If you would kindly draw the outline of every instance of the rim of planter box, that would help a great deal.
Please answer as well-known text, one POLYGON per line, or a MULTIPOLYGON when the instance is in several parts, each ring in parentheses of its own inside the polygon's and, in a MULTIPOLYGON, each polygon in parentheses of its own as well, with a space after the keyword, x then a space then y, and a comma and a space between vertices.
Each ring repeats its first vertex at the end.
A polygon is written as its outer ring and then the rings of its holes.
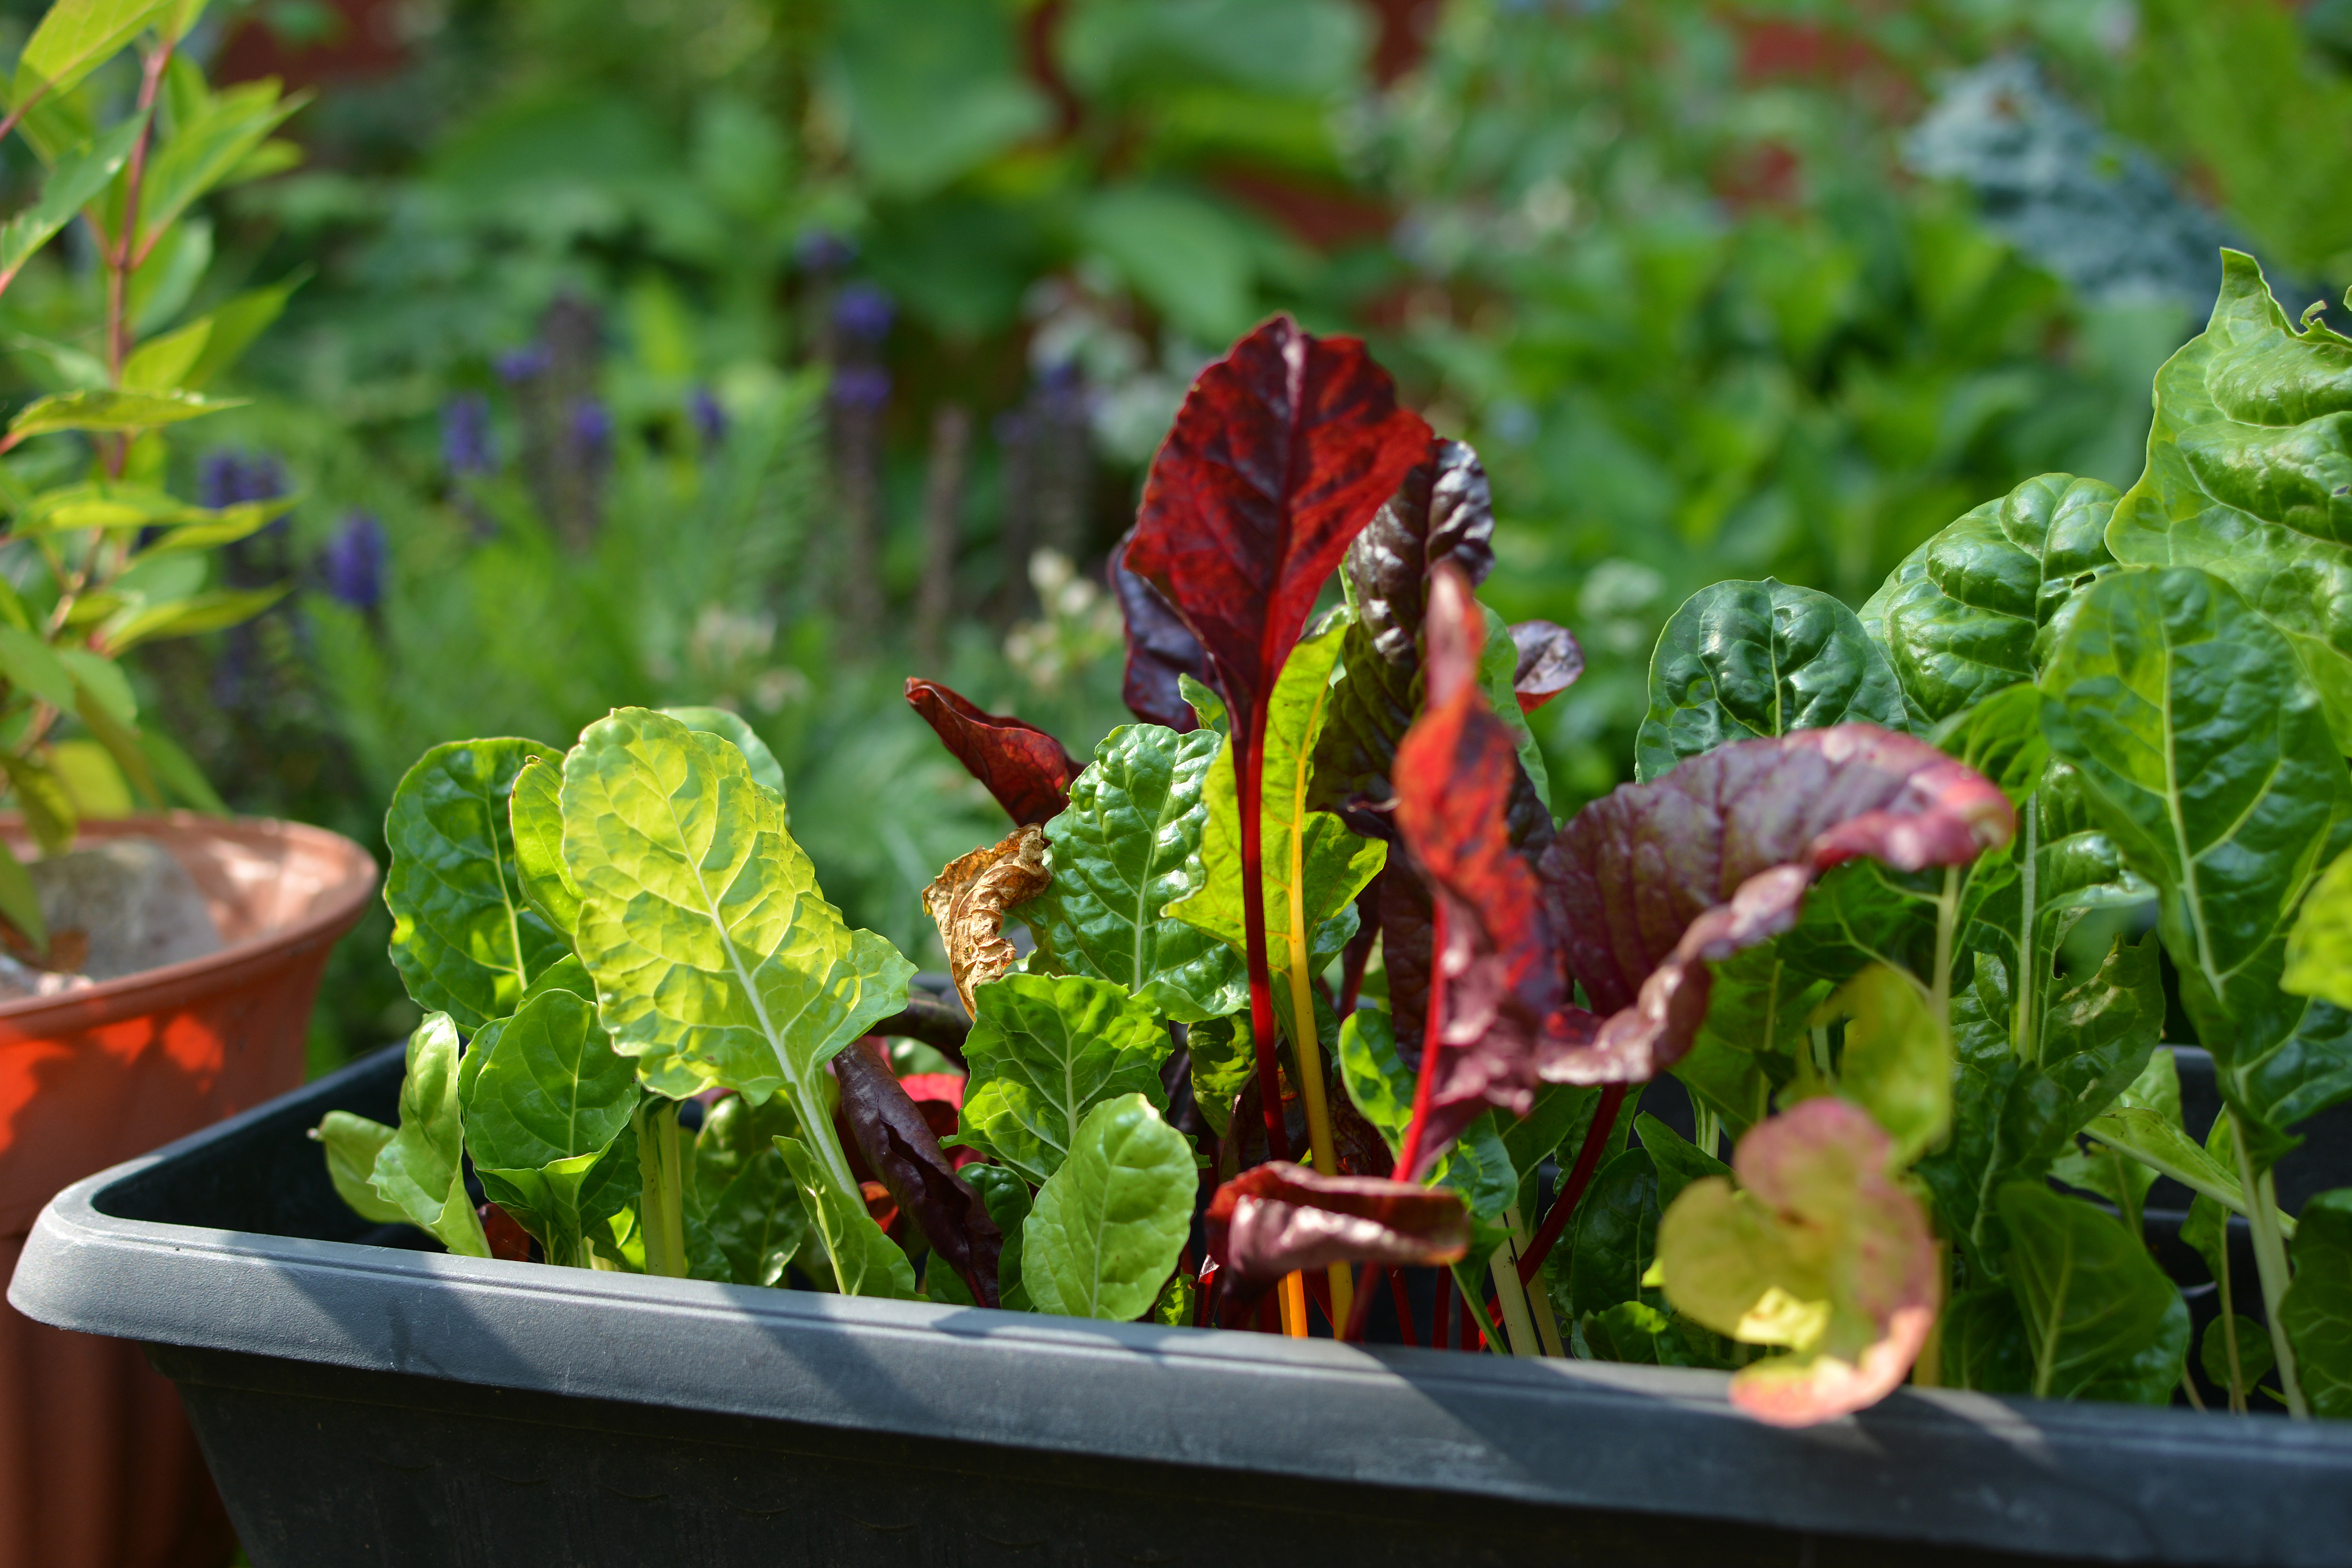
POLYGON ((54 1326, 138 1340, 489 1386, 1030 1450, 1403 1489, 1580 1511, 1606 1510, 2082 1560, 2175 1563, 2318 1564, 2352 1561, 2352 1426, 1906 1388, 1863 1414, 1799 1432, 1767 1427, 1727 1405, 1726 1373, 1593 1362, 1532 1360, 1061 1318, 489 1260, 122 1217, 194 1156, 257 1134, 308 1127, 394 1064, 395 1047, 294 1093, 67 1188, 41 1214, 7 1294, 19 1311, 54 1326))

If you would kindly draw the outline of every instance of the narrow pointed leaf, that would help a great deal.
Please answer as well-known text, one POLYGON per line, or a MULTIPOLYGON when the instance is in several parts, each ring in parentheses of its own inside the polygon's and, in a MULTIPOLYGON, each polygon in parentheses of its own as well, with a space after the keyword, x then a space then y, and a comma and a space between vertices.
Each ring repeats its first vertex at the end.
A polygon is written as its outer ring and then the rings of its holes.
POLYGON ((807 1214, 830 1258, 837 1286, 843 1294, 908 1300, 917 1296, 913 1268, 906 1254, 877 1225, 855 1185, 845 1191, 801 1141, 779 1134, 772 1142, 801 1193, 807 1214))
POLYGON ((1125 1321, 1139 1318, 1152 1306, 1175 1267, 1190 1227, 1198 1182, 1190 1142, 1164 1121, 1156 1107, 1142 1094, 1128 1094, 1096 1105, 1078 1128, 1068 1157, 1039 1192, 1024 1225, 1023 1281, 1036 1311, 1125 1321))
POLYGON ((376 1156, 370 1184, 382 1200, 400 1209, 410 1222, 437 1237, 452 1253, 488 1258, 488 1245, 462 1178, 462 1136, 457 1079, 459 1047, 457 1030, 448 1014, 436 1012, 420 1024, 408 1043, 406 1073, 401 1089, 399 1130, 376 1156))
POLYGON ((963 1278, 982 1306, 997 1306, 998 1264, 1003 1240, 978 1194, 957 1176, 950 1159, 890 1068, 877 1039, 857 1040, 835 1058, 844 1118, 868 1167, 880 1177, 902 1213, 911 1217, 929 1244, 937 1261, 963 1278))
POLYGON ((113 179, 145 126, 143 120, 135 116, 101 133, 87 144, 58 158, 37 200, 11 217, 0 230, 0 286, 5 286, 43 245, 63 229, 113 179))
POLYGON ((1262 1291, 1290 1272, 1319 1270, 1334 1263, 1362 1262, 1388 1266, 1450 1266, 1466 1257, 1472 1237, 1467 1209, 1458 1195, 1444 1189, 1379 1178, 1322 1174, 1283 1161, 1255 1166, 1219 1188, 1205 1214, 1209 1255, 1252 1291, 1262 1291))
POLYGON ((1696 594, 1671 616, 1652 656, 1649 681, 1650 708, 1636 737, 1636 779, 1657 780, 1682 761, 1732 742, 1864 721, 1898 731, 1909 726, 1893 670, 1853 612, 1828 594, 1767 581, 1718 583, 1696 594))
POLYGON ((561 752, 527 740, 503 738, 447 743, 427 752, 396 786, 384 827, 392 858, 383 894, 394 920, 391 953, 412 998, 429 1011, 446 1011, 467 1032, 513 1012, 530 982, 567 952, 565 938, 525 897, 510 823, 509 800, 517 777, 528 768, 559 766, 561 752))
POLYGON ((1071 784, 1069 807, 1044 826, 1052 848, 1052 880, 1044 892, 1018 907, 1046 962, 1064 972, 1113 982, 1153 1005, 1168 1019, 1191 1023, 1232 1014, 1247 1006, 1247 981, 1241 957, 1233 948, 1195 926, 1162 912, 1206 884, 1202 847, 1209 810, 1202 790, 1223 740, 1213 729, 1182 734, 1153 723, 1116 728, 1097 749, 1093 762, 1071 784))
POLYGON ((1081 767, 1052 735, 1018 719, 987 713, 944 686, 910 677, 906 683, 907 701, 923 717, 959 762, 987 788, 1017 826, 1041 825, 1067 806, 1067 787, 1081 767))
POLYGON ((1113 984, 1075 976, 1047 977, 1015 973, 982 988, 964 1053, 970 1070, 956 1144, 980 1150, 1039 1183, 1047 1181, 1068 1157, 1082 1122, 1095 1107, 1114 1098, 1139 1093, 1156 1106, 1166 1105, 1159 1068, 1172 1046, 1150 1007, 1113 984))

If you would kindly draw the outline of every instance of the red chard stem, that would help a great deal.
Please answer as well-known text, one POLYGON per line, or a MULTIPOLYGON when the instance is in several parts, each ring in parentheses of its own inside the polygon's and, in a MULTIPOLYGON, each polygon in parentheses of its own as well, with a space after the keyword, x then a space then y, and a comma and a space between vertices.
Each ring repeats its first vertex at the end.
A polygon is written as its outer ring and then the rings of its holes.
POLYGON ((1532 1280, 1565 1228, 1599 1162, 1629 1086, 1621 1083, 1605 1086, 1570 1175, 1517 1267, 1522 1283, 1532 1280))

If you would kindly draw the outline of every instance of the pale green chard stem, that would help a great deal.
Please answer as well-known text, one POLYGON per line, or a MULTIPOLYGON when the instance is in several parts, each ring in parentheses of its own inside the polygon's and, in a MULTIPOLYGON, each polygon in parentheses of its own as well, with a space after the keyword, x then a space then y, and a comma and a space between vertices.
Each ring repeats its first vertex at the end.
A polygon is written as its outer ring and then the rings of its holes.
POLYGON ((1937 921, 1931 1008, 1933 1017, 1948 1029, 1951 979, 1960 893, 1960 868, 1950 867, 1947 868, 1942 893, 1937 900, 1937 921))
POLYGON ((2227 1242, 2227 1213, 2222 1219, 2223 1229, 2222 1245, 2216 1249, 2215 1279, 2219 1292, 2220 1316, 2229 1371, 2229 1405, 2233 1413, 2247 1414, 2249 1407, 2236 1326, 2227 1242))
POLYGON ((639 1205, 639 1226, 644 1237, 646 1273, 675 1278, 686 1277, 682 1217, 682 1194, 677 1132, 677 1102, 661 1099, 635 1113, 642 1189, 639 1205))
POLYGON ((1495 1283, 1512 1355, 1531 1358, 1541 1354, 1541 1348, 1526 1294, 1518 1279, 1515 1247, 1507 1240, 1490 1256, 1488 1271, 1495 1283))
POLYGON ((2038 1026, 2041 980, 2035 959, 2035 930, 2038 921, 2038 795, 2030 794, 2021 809, 2023 832, 2020 863, 2022 916, 2019 927, 2017 973, 2011 976, 2012 1007, 2011 1042, 2013 1053, 2027 1063, 2038 1064, 2041 1055, 2038 1026))
POLYGON ((1531 1289, 1520 1284, 1519 1266, 1529 1242, 1528 1233, 1517 1205, 1507 1210, 1504 1217, 1510 1237, 1496 1255, 1491 1270, 1496 1276, 1498 1290, 1507 1301, 1507 1291, 1518 1289, 1524 1292, 1543 1356, 1564 1359, 1566 1352, 1547 1289, 1538 1279, 1531 1289))
POLYGON ((2242 1188, 2249 1197, 2249 1216, 2263 1303, 2278 1372, 2291 1417, 2308 1419, 2309 1411, 2300 1383, 2293 1347, 2284 1329, 2280 1308, 2292 1279, 2279 1223, 2273 1176, 2266 1170, 2257 1176, 2252 1164, 2245 1126, 2236 1109, 2229 1109, 2242 1188))

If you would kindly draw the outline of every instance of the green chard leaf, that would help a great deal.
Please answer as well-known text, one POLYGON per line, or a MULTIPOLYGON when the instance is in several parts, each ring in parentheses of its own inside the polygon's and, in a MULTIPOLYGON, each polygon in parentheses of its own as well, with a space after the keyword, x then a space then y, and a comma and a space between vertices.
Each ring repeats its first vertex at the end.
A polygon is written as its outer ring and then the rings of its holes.
POLYGON ((678 1099, 721 1083, 757 1101, 783 1088, 801 1120, 803 1156, 826 1176, 841 1204, 863 1204, 835 1138, 820 1079, 824 1064, 875 1021, 903 1007, 912 965, 874 932, 850 930, 819 891, 811 862, 784 829, 782 802, 755 781, 741 752, 726 741, 645 709, 624 709, 591 726, 565 762, 562 802, 564 859, 582 900, 576 941, 580 958, 595 982, 604 1026, 652 1089, 678 1099))
POLYGON ((2223 281, 2206 331, 2178 351, 2158 374, 2146 471, 2116 506, 2106 541, 2117 560, 2131 565, 2200 568, 2224 580, 2273 626, 2312 681, 2338 752, 2352 751, 2352 620, 2341 611, 2352 593, 2352 430, 2340 416, 2352 406, 2352 342, 2319 322, 2298 333, 2272 296, 2258 263, 2251 256, 2225 249, 2223 281))
POLYGON ((1163 1121, 1158 1109, 1142 1094, 1129 1094, 1095 1105, 1080 1125, 1066 1161, 1039 1192, 1023 1226, 1023 1279, 1035 1310, 1070 1316, 1132 1321, 1151 1308, 1176 1265, 1190 1228, 1199 1174, 1190 1142, 1163 1121))
POLYGON ((1864 720, 1898 731, 1909 729, 1902 696, 1885 655, 1850 609, 1827 594, 1768 579, 1762 582, 1723 582, 1701 590, 1680 606, 1662 632, 1650 665, 1650 707, 1636 738, 1636 777, 1643 782, 1660 777, 1680 761, 1729 742, 1864 720))
POLYGON ((562 857, 562 763, 531 757, 516 773, 510 789, 509 821, 518 879, 521 891, 532 908, 568 940, 578 926, 579 897, 562 857))
POLYGON ((1236 1098, 1254 1077, 1255 1068, 1254 1039, 1247 1014, 1244 1012, 1188 1026, 1187 1035, 1190 1077, 1196 1104, 1212 1131, 1220 1139, 1225 1135, 1236 1098))
POLYGON ((2278 634, 2221 580, 2196 569, 2116 572, 2078 596, 2059 626, 2058 645, 2042 679, 2044 728, 2054 753, 2079 768, 2085 792, 2128 865, 2159 889, 2159 932, 2179 974, 2181 1003, 2215 1062, 2224 1099, 2273 1134, 2258 1164, 2275 1157, 2275 1137, 2304 1117, 2352 1094, 2352 1013, 2281 990, 2289 927, 2308 887, 2352 840, 2352 784, 2324 721, 2317 696, 2278 634))
POLYGON ((806 1211, 830 1258, 842 1294, 910 1300, 917 1296, 915 1277, 908 1257, 885 1234, 870 1215, 858 1188, 853 1184, 845 1189, 799 1140, 779 1135, 772 1140, 806 1205, 806 1211))
POLYGON ((490 1251, 463 1180, 461 1116, 457 1079, 459 1047, 457 1028, 447 1013, 434 1013, 421 1023, 408 1042, 406 1073, 400 1095, 400 1128, 377 1154, 370 1182, 377 1195, 456 1253, 487 1258, 490 1251))
POLYGON ((1834 1091, 1863 1107, 1895 1141, 1896 1163, 1906 1165, 1943 1141, 1951 1124, 1953 1058, 1948 1032, 1914 982, 1886 965, 1873 965, 1847 983, 1815 1015, 1816 1024, 1845 1023, 1844 1045, 1834 1091))
POLYGON ((770 747, 740 715, 729 710, 709 706, 681 706, 660 710, 663 713, 680 721, 693 731, 720 736, 741 752, 754 781, 774 793, 781 803, 785 799, 785 781, 782 767, 770 747))
MULTIPOLYGON (((2294 1280, 2281 1303, 2281 1319, 2294 1349, 2298 1378, 2313 1412, 2326 1417, 2352 1418, 2352 1189, 2336 1189, 2315 1195, 2305 1203, 2294 1243, 2294 1280)), ((2256 1329, 2252 1338, 2260 1345, 2265 1337, 2256 1329)), ((2241 1354, 2244 1353, 2246 1336, 2241 1335, 2241 1354)))
POLYGON ((540 1240, 551 1263, 587 1267, 586 1234, 593 1216, 583 1213, 583 1194, 592 1168, 626 1126, 638 1098, 634 1063, 614 1051, 591 1003, 567 991, 551 989, 524 1005, 491 1038, 488 1029, 478 1038, 459 1089, 466 1145, 488 1195, 540 1240))
POLYGON ((1028 1184, 1018 1173, 1003 1165, 978 1163, 968 1166, 960 1174, 981 1196, 987 1212, 1004 1239, 999 1257, 999 1306, 1003 1310, 1033 1310, 1023 1276, 1023 1236, 1033 1198, 1028 1184))
POLYGON ((2295 994, 2314 997, 2345 1008, 2352 1008, 2352 850, 2337 857, 2308 893, 2288 939, 2286 966, 2280 984, 2295 994))
POLYGON ((383 894, 394 920, 390 953, 411 995, 422 1008, 447 1013, 468 1033, 513 1012, 530 982, 568 952, 563 936, 525 901, 509 823, 509 798, 518 775, 530 764, 551 764, 560 753, 530 741, 508 738, 447 743, 426 752, 395 788, 384 829, 393 858, 383 894))
POLYGON ((406 1211, 379 1195, 370 1183, 378 1155, 396 1134, 396 1129, 343 1110, 331 1110, 310 1136, 323 1145, 330 1178, 339 1196, 362 1217, 376 1224, 405 1223, 406 1211))
POLYGON ((772 1287, 782 1284, 786 1269, 806 1241, 810 1227, 807 1206, 783 1154, 772 1145, 759 1152, 733 1179, 703 1194, 703 1221, 738 1283, 772 1287))
POLYGON ((1094 760, 1069 785, 1070 805, 1044 826, 1052 849, 1053 879, 1045 892, 1013 911, 1029 925, 1046 963, 1062 973, 1117 983, 1173 1021, 1192 1023, 1234 1014, 1248 1005, 1247 975, 1240 953, 1210 933, 1162 911, 1204 885, 1202 842, 1209 814, 1202 789, 1223 738, 1205 727, 1182 735, 1160 726, 1138 724, 1116 728, 1096 749, 1094 760))
POLYGON ((1081 977, 1011 973, 975 991, 978 1012, 963 1048, 969 1070, 959 1132, 950 1143, 981 1151, 1039 1184, 1049 1180, 1067 1158, 1082 1123, 1096 1106, 1118 1097, 1139 1094, 1164 1110, 1166 1094, 1158 1074, 1173 1044, 1150 1005, 1112 983, 1081 977))
POLYGON ((2034 679, 2040 672, 2038 637, 2073 593, 2113 563, 2104 538, 2118 493, 2102 481, 2046 473, 1963 515, 1909 555, 1860 612, 1861 624, 1887 654, 1916 727, 1923 731, 1958 715, 2002 688, 2034 679))
POLYGON ((2190 1333, 2187 1303, 2137 1237, 2115 1217, 2086 1203, 2060 1196, 2038 1182, 2011 1182, 2000 1188, 1996 1201, 2011 1245, 2004 1266, 2023 1321, 2032 1373, 2031 1393, 2041 1397, 2099 1399, 2156 1405, 2167 1404, 2182 1378, 2190 1333))

